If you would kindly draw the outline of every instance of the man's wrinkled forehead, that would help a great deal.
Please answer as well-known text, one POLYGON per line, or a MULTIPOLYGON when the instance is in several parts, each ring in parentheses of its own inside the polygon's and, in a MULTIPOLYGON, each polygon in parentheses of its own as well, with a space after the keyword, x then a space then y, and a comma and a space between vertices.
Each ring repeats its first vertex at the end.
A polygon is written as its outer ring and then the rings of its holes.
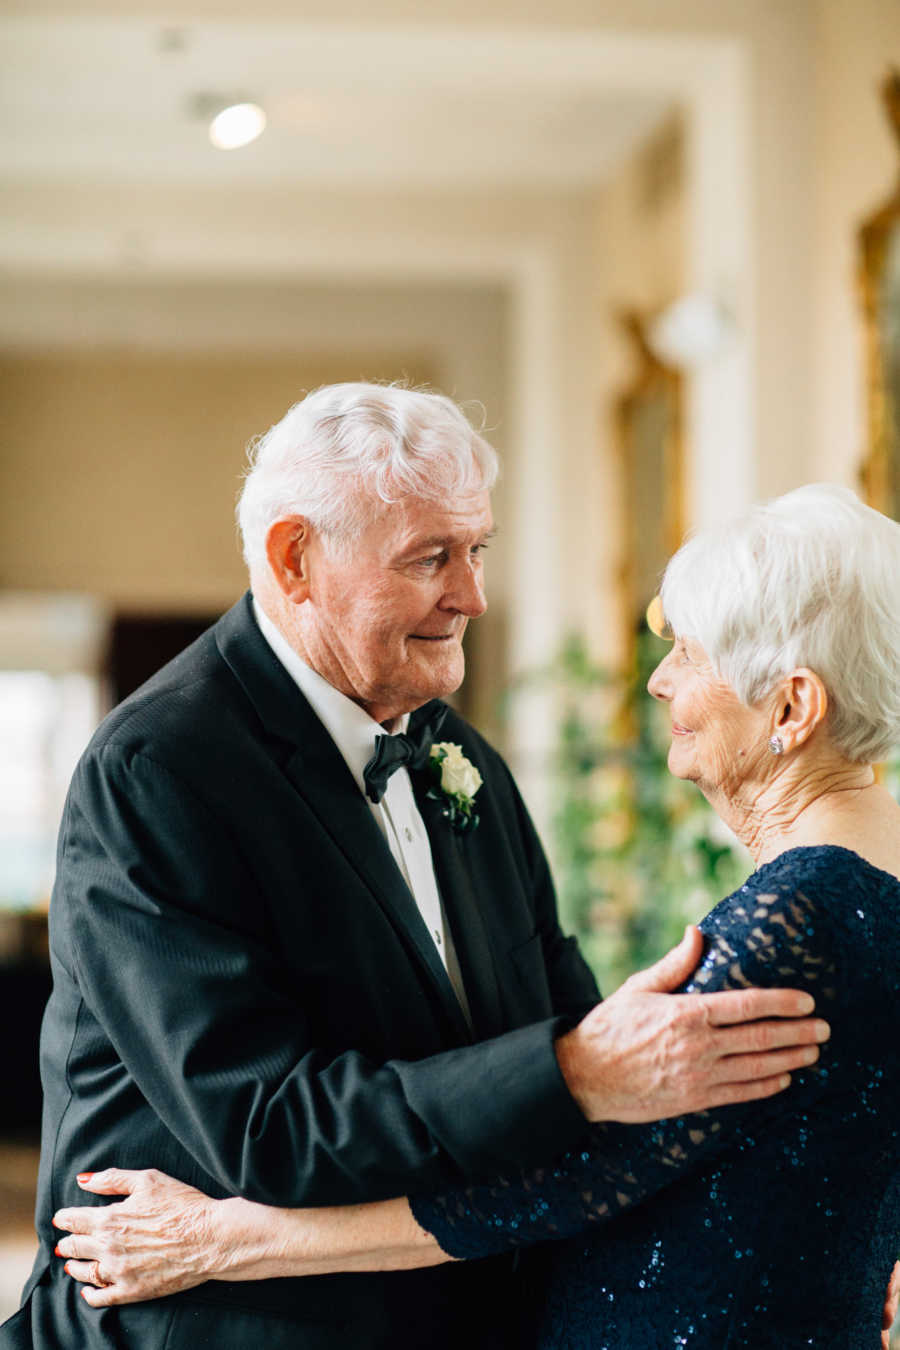
POLYGON ((364 548, 369 542, 380 548, 389 542, 391 551, 450 546, 465 542, 476 544, 494 531, 489 491, 482 490, 470 495, 438 500, 409 495, 391 504, 382 502, 359 542, 364 548))
POLYGON ((398 519, 398 534, 402 533, 411 541, 421 544, 475 542, 494 529, 489 493, 483 492, 466 499, 459 499, 451 505, 431 503, 412 504, 402 523, 398 519))

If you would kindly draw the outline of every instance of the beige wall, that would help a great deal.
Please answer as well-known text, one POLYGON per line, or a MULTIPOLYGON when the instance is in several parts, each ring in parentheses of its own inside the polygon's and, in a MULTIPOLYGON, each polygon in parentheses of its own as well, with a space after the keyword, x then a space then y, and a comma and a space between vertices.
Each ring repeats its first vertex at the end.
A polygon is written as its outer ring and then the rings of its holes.
POLYGON ((816 161, 816 237, 812 240, 816 279, 816 313, 811 342, 815 365, 815 476, 856 486, 856 476, 865 445, 865 378, 856 273, 856 235, 861 222, 895 191, 900 170, 900 155, 877 89, 891 61, 900 65, 900 5, 894 0, 819 0, 818 31, 816 161))
POLYGON ((274 422, 305 389, 372 370, 427 380, 431 374, 422 358, 343 354, 332 357, 239 356, 100 351, 7 357, 0 364, 5 410, 5 444, 0 481, 0 577, 7 588, 84 591, 121 610, 217 611, 232 604, 247 584, 232 519, 247 442, 274 422))
MULTIPOLYGON (((751 475, 735 474, 734 493, 720 492, 704 503, 702 481, 691 486, 691 474, 708 475, 710 463, 688 465, 687 519, 695 523, 741 504, 743 490, 751 497, 773 496, 813 479, 855 482, 865 446, 865 378, 856 277, 856 234, 860 221, 895 189, 900 159, 877 91, 891 53, 900 58, 900 6, 892 0, 814 0, 777 15, 765 5, 743 6, 753 45, 751 124, 755 180, 748 184, 748 208, 755 223, 755 274, 723 275, 719 297, 754 334, 749 416, 751 475), (780 24, 784 41, 774 41, 780 24)), ((698 237, 686 179, 654 211, 642 209, 640 184, 647 163, 647 149, 639 150, 589 201, 592 357, 589 370, 596 400, 598 459, 584 468, 593 478, 592 515, 587 517, 574 482, 569 485, 565 548, 593 558, 596 604, 581 608, 596 651, 607 651, 618 630, 618 576, 623 542, 612 408, 634 369, 632 352, 615 328, 614 310, 629 303, 651 313, 696 283, 698 237)), ((724 437, 717 453, 726 462, 735 448, 724 437)), ((737 16, 723 9, 720 22, 727 27, 737 16)), ((686 172, 692 171, 688 138, 686 172)), ((714 210, 703 228, 714 228, 714 210)), ((688 391, 699 376, 688 375, 688 391)))
POLYGON ((627 621, 620 582, 626 544, 623 517, 622 449, 616 418, 617 401, 632 386, 642 367, 636 347, 625 331, 620 316, 631 309, 649 318, 687 290, 686 245, 685 139, 681 119, 675 114, 596 196, 592 203, 594 274, 597 282, 594 303, 596 432, 599 450, 593 467, 595 511, 591 529, 595 552, 597 606, 591 625, 593 647, 607 662, 615 662, 623 656, 622 638, 627 621))
MULTIPOLYGON (((245 584, 233 526, 233 508, 247 441, 265 429, 308 389, 337 379, 398 378, 428 382, 469 403, 474 420, 485 419, 491 439, 503 446, 505 303, 500 288, 307 285, 132 283, 62 279, 53 283, 7 279, 0 283, 0 368, 6 413, 0 446, 0 585, 10 588, 86 590, 121 608, 186 609, 227 605, 245 584)), ((502 609, 504 571, 501 547, 495 599, 502 609)))

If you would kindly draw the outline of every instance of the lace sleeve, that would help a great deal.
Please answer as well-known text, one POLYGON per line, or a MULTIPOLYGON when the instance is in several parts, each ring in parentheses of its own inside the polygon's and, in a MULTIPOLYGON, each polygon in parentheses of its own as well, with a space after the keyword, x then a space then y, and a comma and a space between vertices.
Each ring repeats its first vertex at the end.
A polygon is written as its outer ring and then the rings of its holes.
MULTIPOLYGON (((751 1122, 755 1134, 806 1108, 822 1094, 827 1077, 827 1056, 812 1068, 795 1074, 790 1089, 773 1098, 642 1126, 609 1123, 592 1126, 582 1149, 564 1154, 548 1166, 428 1198, 414 1197, 410 1200, 417 1222, 435 1235, 443 1250, 458 1258, 479 1258, 527 1244, 580 1234, 621 1214, 725 1151, 742 1146, 744 1126, 751 1122)), ((811 897, 793 884, 776 884, 770 875, 764 888, 755 889, 756 877, 715 908, 701 926, 707 939, 706 955, 684 992, 709 992, 752 986, 785 986, 808 989, 825 1017, 836 996, 837 973, 827 918, 811 897)))

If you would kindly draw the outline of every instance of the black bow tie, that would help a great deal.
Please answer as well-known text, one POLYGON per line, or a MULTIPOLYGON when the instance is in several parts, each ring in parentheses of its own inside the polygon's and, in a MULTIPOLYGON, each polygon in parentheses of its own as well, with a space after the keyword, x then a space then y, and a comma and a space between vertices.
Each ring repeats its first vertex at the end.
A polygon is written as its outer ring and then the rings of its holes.
POLYGON ((375 803, 379 803, 385 793, 389 777, 399 768, 421 769, 425 767, 433 744, 448 711, 445 706, 439 707, 414 730, 406 733, 377 735, 375 745, 375 752, 364 768, 364 778, 367 796, 375 803))

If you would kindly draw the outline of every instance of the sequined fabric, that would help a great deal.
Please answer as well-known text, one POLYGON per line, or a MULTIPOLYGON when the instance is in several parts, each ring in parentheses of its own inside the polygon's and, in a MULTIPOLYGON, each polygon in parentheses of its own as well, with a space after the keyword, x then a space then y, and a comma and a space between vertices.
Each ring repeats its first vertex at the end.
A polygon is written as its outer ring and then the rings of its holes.
POLYGON ((821 1350, 877 1350, 884 1295, 900 1236, 900 883, 845 849, 822 847, 791 850, 755 873, 702 921, 707 953, 687 990, 708 992, 751 985, 785 985, 809 989, 834 1032, 816 1067, 797 1073, 789 1090, 767 1101, 733 1106, 648 1126, 594 1126, 582 1147, 535 1171, 414 1202, 415 1216, 453 1256, 474 1257, 559 1238, 527 1258, 533 1284, 537 1255, 548 1279, 536 1303, 534 1345, 543 1350, 767 1350, 814 1346, 821 1350))

